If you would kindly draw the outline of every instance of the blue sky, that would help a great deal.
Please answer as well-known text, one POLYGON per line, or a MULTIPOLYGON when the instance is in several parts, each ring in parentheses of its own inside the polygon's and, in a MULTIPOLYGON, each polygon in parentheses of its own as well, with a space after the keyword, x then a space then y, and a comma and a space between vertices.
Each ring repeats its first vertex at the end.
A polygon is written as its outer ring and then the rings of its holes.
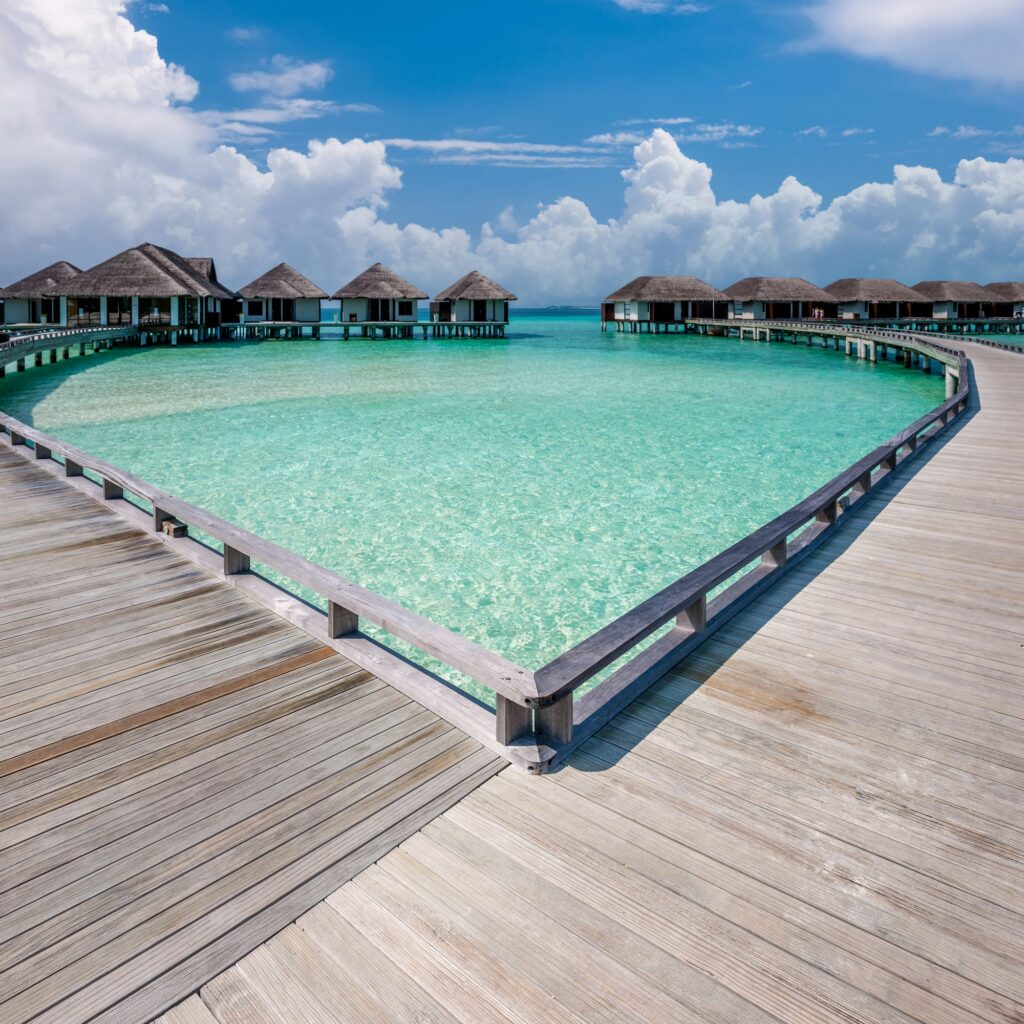
POLYGON ((794 4, 736 0, 527 0, 501 5, 467 2, 363 4, 254 0, 6 0, 0 7, 0 136, 12 143, 0 186, 0 284, 60 258, 85 267, 142 240, 216 258, 223 278, 237 288, 284 259, 331 291, 377 259, 433 292, 474 267, 502 282, 529 303, 592 303, 639 273, 693 273, 723 287, 748 274, 800 275, 821 284, 842 276, 893 276, 911 283, 927 278, 1024 279, 1024 0, 807 0, 794 4))
MULTIPOLYGON (((828 198, 886 173, 893 163, 926 163, 948 174, 959 159, 1004 150, 1010 143, 1001 135, 1022 119, 1020 90, 908 71, 885 61, 808 46, 814 27, 799 4, 721 0, 691 14, 625 10, 612 0, 526 0, 501 4, 448 0, 443 4, 391 1, 382 30, 381 5, 305 0, 297 3, 173 0, 168 13, 140 9, 137 23, 159 35, 161 55, 184 66, 202 85, 196 106, 230 109, 259 97, 259 91, 232 88, 232 76, 273 68, 274 56, 329 66, 331 76, 322 87, 304 88, 300 94, 338 107, 319 118, 278 125, 272 138, 243 147, 258 157, 271 145, 303 146, 310 136, 487 140, 576 146, 599 134, 643 131, 637 120, 691 118, 693 123, 673 126, 688 154, 713 164, 718 197, 742 199, 772 190, 790 173, 828 198), (346 111, 350 104, 376 107, 371 113, 346 111), (725 136, 719 141, 690 141, 717 132, 725 136), (750 135, 738 135, 728 126, 748 127, 750 135)), ((508 168, 486 159, 463 165, 442 163, 431 152, 390 150, 392 163, 414 170, 390 206, 393 216, 439 227, 455 222, 481 223, 509 204, 523 218, 538 204, 568 192, 583 197, 597 217, 616 216, 621 206, 622 183, 618 171, 630 163, 629 145, 601 153, 592 166, 508 168)))

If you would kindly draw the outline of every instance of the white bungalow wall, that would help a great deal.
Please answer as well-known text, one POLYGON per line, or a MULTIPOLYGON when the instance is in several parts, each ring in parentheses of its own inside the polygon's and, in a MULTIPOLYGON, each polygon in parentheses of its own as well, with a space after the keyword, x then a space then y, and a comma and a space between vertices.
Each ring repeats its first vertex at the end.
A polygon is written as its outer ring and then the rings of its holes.
POLYGON ((4 301, 4 323, 9 324, 19 324, 28 323, 29 311, 29 299, 9 298, 4 301))
POLYGON ((321 313, 321 299, 295 299, 294 313, 296 322, 316 323, 320 321, 321 313))
POLYGON ((934 302, 932 315, 933 319, 955 319, 957 316, 957 307, 955 303, 951 302, 934 302))
MULTIPOLYGON (((473 313, 474 301, 467 299, 458 299, 454 304, 454 322, 469 322, 474 320, 473 313)), ((504 322, 505 316, 505 304, 503 300, 486 300, 486 312, 485 321, 490 322, 504 322)))
POLYGON ((733 319, 765 319, 767 315, 766 307, 764 301, 754 300, 749 301, 730 301, 729 308, 729 317, 733 319))

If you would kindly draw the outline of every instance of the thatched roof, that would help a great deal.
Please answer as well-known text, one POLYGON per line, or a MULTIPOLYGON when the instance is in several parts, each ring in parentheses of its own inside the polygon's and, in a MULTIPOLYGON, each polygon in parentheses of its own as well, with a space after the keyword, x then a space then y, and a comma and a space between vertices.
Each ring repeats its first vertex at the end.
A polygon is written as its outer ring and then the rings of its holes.
POLYGON ((721 292, 698 278, 689 276, 653 276, 648 275, 638 277, 608 296, 605 302, 634 301, 725 301, 727 297, 721 292))
POLYGON ((979 284, 967 281, 934 280, 919 282, 913 286, 914 290, 925 296, 926 300, 932 302, 977 303, 989 303, 995 301, 992 294, 979 284))
POLYGON ((435 296, 435 301, 453 301, 461 299, 474 300, 494 300, 515 301, 518 297, 477 271, 472 271, 435 296))
POLYGON ((248 299, 264 298, 279 299, 328 299, 327 293, 286 263, 282 262, 238 291, 238 295, 248 299))
POLYGON ((428 295, 379 262, 370 267, 347 284, 338 289, 330 298, 335 299, 353 299, 357 298, 380 299, 427 299, 428 295))
POLYGON ((992 293, 996 302, 1024 302, 1024 282, 999 282, 986 285, 986 290, 992 293))
POLYGON ((832 296, 834 301, 843 302, 876 302, 925 303, 929 301, 926 297, 894 279, 846 278, 837 280, 826 286, 824 290, 832 296))
POLYGON ((218 281, 216 269, 214 261, 212 257, 185 257, 185 262, 196 271, 208 280, 216 283, 218 281))
POLYGON ((79 296, 101 296, 122 297, 135 296, 158 297, 189 296, 233 299, 234 294, 193 266, 189 260, 170 250, 149 243, 145 243, 121 253, 90 269, 74 280, 74 293, 79 296))
POLYGON ((25 298, 39 298, 63 294, 66 284, 83 273, 80 269, 66 261, 58 261, 0 290, 0 298, 20 299, 25 298))
POLYGON ((833 295, 801 278, 783 277, 747 277, 725 289, 724 293, 728 298, 739 301, 818 302, 833 303, 837 301, 833 295))

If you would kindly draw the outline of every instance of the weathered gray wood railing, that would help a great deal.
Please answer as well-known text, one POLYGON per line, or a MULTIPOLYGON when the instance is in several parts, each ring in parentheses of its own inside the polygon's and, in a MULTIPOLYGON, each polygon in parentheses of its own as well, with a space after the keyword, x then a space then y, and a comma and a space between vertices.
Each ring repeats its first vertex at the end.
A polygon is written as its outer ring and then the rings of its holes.
MULTIPOLYGON (((945 364, 955 380, 955 392, 941 404, 786 512, 640 604, 534 673, 338 574, 171 495, 114 466, 0 413, 0 434, 10 445, 32 447, 38 463, 78 488, 95 493, 124 516, 203 565, 491 747, 530 770, 543 771, 561 759, 818 545, 868 493, 968 407, 970 393, 969 364, 964 353, 906 333, 842 329, 842 334, 870 342, 889 334, 893 343, 945 364), (495 691, 495 710, 359 630, 361 620, 369 622, 495 691), (253 565, 271 570, 320 596, 327 605, 324 612, 255 572, 253 565), (612 672, 576 701, 575 691, 611 666, 612 672), (189 534, 189 527, 222 545, 221 552, 189 534), (125 499, 131 494, 152 507, 149 513, 125 499)), ((793 323, 784 328, 821 334, 820 325, 793 323)))
POLYGON ((63 351, 64 358, 70 358, 70 349, 77 345, 79 355, 85 355, 88 349, 95 351, 111 345, 117 340, 122 340, 136 336, 138 332, 136 328, 128 326, 116 327, 52 328, 12 335, 9 339, 0 342, 0 377, 5 376, 7 364, 16 363, 18 370, 25 370, 25 361, 28 356, 35 355, 37 365, 41 365, 43 353, 50 351, 52 362, 56 362, 57 353, 63 351))

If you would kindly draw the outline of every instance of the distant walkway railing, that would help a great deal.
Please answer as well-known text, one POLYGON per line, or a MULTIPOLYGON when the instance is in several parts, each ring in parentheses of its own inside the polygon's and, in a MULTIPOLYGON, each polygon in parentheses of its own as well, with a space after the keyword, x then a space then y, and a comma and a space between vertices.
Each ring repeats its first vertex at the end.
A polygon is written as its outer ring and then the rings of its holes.
POLYGON ((538 773, 554 765, 817 546, 886 479, 967 408, 970 395, 969 363, 964 353, 906 333, 832 328, 806 323, 700 321, 694 329, 767 329, 842 340, 872 349, 878 342, 944 365, 953 393, 943 402, 784 513, 643 602, 535 672, 529 670, 335 573, 206 511, 163 492, 135 476, 0 412, 0 436, 10 445, 31 448, 39 465, 98 497, 125 517, 212 571, 516 763, 538 773), (495 691, 494 709, 359 630, 364 620, 495 691), (320 596, 327 605, 324 612, 260 574, 269 570, 320 596), (576 701, 574 692, 610 667, 611 673, 576 701), (133 494, 147 509, 125 499, 133 494))

